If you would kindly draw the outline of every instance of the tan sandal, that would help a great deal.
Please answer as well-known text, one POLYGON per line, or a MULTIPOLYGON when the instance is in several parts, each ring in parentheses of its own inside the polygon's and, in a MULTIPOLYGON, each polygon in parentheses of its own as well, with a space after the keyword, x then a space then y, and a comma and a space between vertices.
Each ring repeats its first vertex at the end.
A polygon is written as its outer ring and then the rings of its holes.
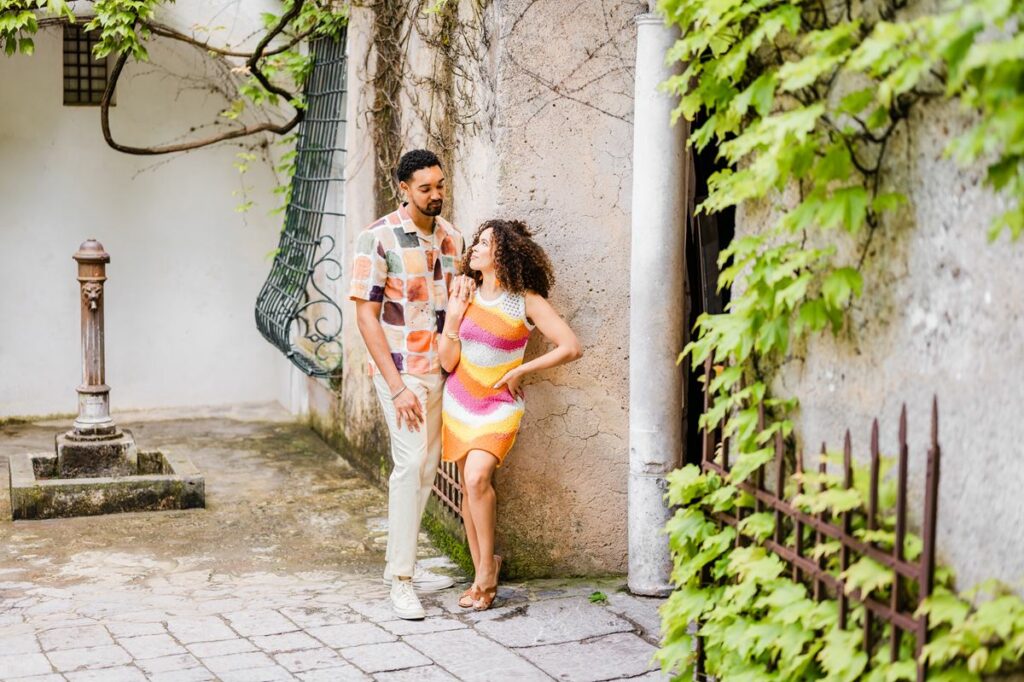
POLYGON ((480 588, 474 583, 461 594, 457 604, 463 608, 472 608, 479 597, 480 593, 480 588))
POLYGON ((498 575, 499 577, 502 561, 502 557, 498 555, 494 555, 495 571, 495 582, 493 586, 489 587, 479 588, 478 596, 473 605, 474 610, 481 611, 491 608, 496 597, 498 586, 498 575))

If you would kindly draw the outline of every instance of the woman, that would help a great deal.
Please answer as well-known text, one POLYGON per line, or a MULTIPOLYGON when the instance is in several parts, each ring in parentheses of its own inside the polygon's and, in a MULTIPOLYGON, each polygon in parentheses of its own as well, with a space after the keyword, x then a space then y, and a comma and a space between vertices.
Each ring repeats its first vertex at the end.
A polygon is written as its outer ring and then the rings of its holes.
POLYGON ((443 332, 439 340, 440 361, 449 375, 443 394, 442 458, 457 463, 463 490, 462 515, 475 569, 475 579, 459 600, 460 607, 484 610, 493 605, 502 558, 494 554, 496 497, 492 483, 495 469, 501 465, 515 440, 524 410, 523 378, 531 372, 564 364, 582 356, 575 334, 546 300, 554 279, 550 261, 522 221, 490 220, 480 226, 462 264, 462 275, 453 281, 443 332), (535 326, 556 348, 524 364, 523 357, 530 333, 535 326))

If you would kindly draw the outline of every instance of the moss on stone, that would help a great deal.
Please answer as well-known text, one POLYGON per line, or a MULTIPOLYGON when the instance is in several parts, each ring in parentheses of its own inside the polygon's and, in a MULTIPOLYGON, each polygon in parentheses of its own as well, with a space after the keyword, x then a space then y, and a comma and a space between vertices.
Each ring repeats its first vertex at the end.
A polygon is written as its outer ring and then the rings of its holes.
POLYGON ((437 549, 445 554, 468 576, 474 576, 474 568, 472 558, 466 538, 464 529, 460 521, 453 518, 449 513, 442 509, 440 503, 432 497, 428 502, 428 506, 423 518, 422 527, 437 549))
POLYGON ((12 425, 30 424, 35 422, 65 420, 72 420, 77 417, 77 413, 51 413, 53 414, 35 415, 19 415, 4 417, 0 418, 0 427, 12 425))
POLYGON ((311 411, 307 422, 310 428, 315 432, 330 446, 358 470, 380 486, 384 485, 390 473, 391 465, 388 449, 388 435, 378 426, 372 426, 365 432, 354 438, 350 437, 340 425, 340 420, 326 418, 311 411))

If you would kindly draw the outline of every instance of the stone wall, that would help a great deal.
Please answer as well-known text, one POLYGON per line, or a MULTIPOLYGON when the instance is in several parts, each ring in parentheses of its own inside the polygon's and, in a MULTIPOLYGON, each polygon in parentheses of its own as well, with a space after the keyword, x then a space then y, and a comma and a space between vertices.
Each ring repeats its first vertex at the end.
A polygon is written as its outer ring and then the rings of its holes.
MULTIPOLYGON (((942 453, 938 538, 939 560, 954 567, 961 589, 991 576, 1016 584, 1024 574, 1024 544, 1019 542, 1024 510, 1018 499, 1024 484, 1020 445, 1024 440, 1024 420, 1020 420, 1024 374, 1024 246, 1003 236, 993 244, 985 236, 1003 201, 982 188, 982 169, 960 169, 942 153, 950 138, 966 130, 970 120, 952 103, 916 107, 908 127, 893 142, 886 181, 908 194, 911 205, 876 232, 865 264, 863 293, 851 310, 848 326, 837 336, 825 335, 798 349, 776 378, 774 390, 801 400, 795 427, 806 451, 816 452, 823 440, 838 450, 845 428, 851 428, 855 453, 866 460, 871 418, 880 418, 882 454, 895 455, 899 406, 908 406, 910 449, 910 509, 918 520, 923 508, 923 480, 932 396, 938 396, 942 453)), ((767 211, 756 207, 738 215, 738 232, 751 231, 766 223, 767 211)))
MULTIPOLYGON (((462 63, 475 112, 457 131, 456 168, 448 169, 454 188, 452 219, 469 240, 480 222, 490 217, 517 217, 532 225, 555 265, 557 282, 550 299, 580 337, 586 355, 575 364, 531 376, 526 385, 527 411, 516 447, 497 476, 500 551, 506 553, 508 570, 520 576, 624 572, 626 565, 626 518, 628 367, 629 206, 631 174, 634 17, 646 10, 646 2, 613 0, 573 5, 551 0, 484 3, 462 0, 459 17, 470 27, 463 37, 473 45, 473 58, 462 63)), ((364 370, 366 354, 354 322, 354 305, 346 303, 346 374, 337 387, 310 381, 310 419, 367 471, 383 474, 387 468, 387 440, 373 390, 364 370)), ((371 11, 355 8, 350 28, 350 83, 360 91, 351 96, 346 195, 348 222, 343 239, 349 252, 355 234, 373 220, 373 149, 367 109, 372 99, 368 81, 371 11)), ((431 145, 428 127, 408 108, 402 112, 406 148, 431 145)), ((435 58, 421 41, 413 41, 408 62, 412 71, 430 72, 435 58)), ((542 338, 533 338, 527 350, 528 359, 548 350, 542 338)))

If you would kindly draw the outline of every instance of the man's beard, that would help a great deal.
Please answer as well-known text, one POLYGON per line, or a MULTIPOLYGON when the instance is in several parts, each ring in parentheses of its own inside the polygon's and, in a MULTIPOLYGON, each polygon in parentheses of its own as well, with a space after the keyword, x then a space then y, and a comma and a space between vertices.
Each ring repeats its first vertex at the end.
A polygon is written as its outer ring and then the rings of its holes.
POLYGON ((443 205, 443 201, 438 201, 434 202, 428 202, 424 207, 417 206, 421 213, 427 216, 434 217, 440 215, 443 205))

